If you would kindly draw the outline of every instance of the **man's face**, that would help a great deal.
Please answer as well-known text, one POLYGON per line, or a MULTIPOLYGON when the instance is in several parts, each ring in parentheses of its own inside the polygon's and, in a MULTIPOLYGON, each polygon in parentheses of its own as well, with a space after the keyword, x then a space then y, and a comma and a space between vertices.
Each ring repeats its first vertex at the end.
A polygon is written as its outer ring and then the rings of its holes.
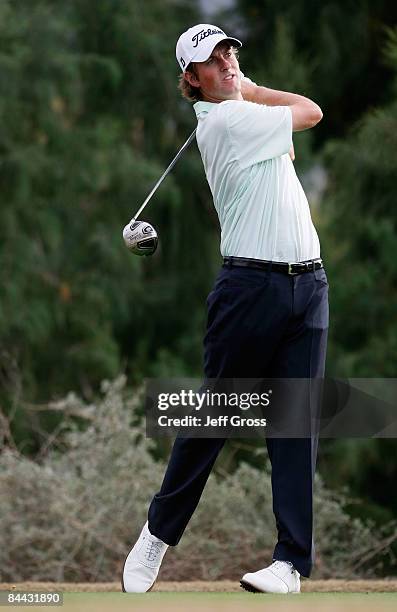
POLYGON ((200 88, 204 100, 212 102, 221 102, 225 100, 242 100, 241 89, 241 81, 239 65, 238 61, 229 43, 225 42, 220 42, 214 49, 210 57, 204 62, 198 62, 193 64, 197 75, 187 72, 185 73, 185 77, 192 86, 200 88))

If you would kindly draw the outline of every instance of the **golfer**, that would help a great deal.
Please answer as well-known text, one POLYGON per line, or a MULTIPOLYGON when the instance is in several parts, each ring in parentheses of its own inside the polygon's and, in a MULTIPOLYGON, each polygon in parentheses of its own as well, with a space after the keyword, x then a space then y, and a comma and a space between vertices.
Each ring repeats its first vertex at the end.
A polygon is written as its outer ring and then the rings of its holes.
MULTIPOLYGON (((292 132, 314 127, 323 117, 317 104, 303 96, 258 86, 241 74, 236 52, 242 43, 213 25, 199 24, 184 32, 177 41, 176 56, 182 71, 179 84, 183 95, 193 102, 198 124, 196 138, 220 223, 223 264, 207 302, 208 310, 207 330, 204 342, 204 369, 206 378, 310 378, 324 376, 328 323, 328 285, 320 254, 319 240, 311 219, 308 203, 293 166, 292 132)), ((271 565, 243 575, 240 584, 249 591, 276 593, 296 593, 300 591, 300 576, 309 577, 314 561, 313 528, 313 488, 318 438, 315 434, 308 438, 266 439, 272 470, 273 505, 278 535, 271 565)), ((152 588, 168 546, 177 545, 197 505, 217 456, 224 444, 224 439, 176 438, 161 488, 151 502, 146 523, 137 542, 125 561, 123 572, 123 589, 128 592, 145 592, 152 588)))

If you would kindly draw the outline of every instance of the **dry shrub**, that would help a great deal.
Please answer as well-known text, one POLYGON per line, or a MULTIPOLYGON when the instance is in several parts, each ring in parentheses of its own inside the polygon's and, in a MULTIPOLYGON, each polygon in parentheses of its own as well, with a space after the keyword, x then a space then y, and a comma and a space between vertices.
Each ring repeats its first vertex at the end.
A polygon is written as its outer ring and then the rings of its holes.
MULTIPOLYGON (((56 440, 62 447, 52 444, 40 460, 33 461, 13 450, 4 448, 0 458, 0 517, 2 532, 0 563, 2 581, 111 581, 119 578, 124 557, 140 532, 152 496, 159 488, 165 468, 165 463, 153 459, 151 452, 153 441, 145 439, 143 427, 133 423, 141 397, 140 392, 127 394, 124 376, 113 382, 103 383, 103 394, 95 405, 87 406, 73 394, 52 407, 65 413, 63 431, 56 440), (85 417, 89 424, 82 428, 81 417, 85 417), (76 413, 80 418, 80 426, 76 422, 76 413)), ((178 546, 169 550, 160 575, 161 579, 184 580, 239 578, 242 571, 255 570, 271 560, 276 534, 272 509, 270 465, 262 472, 246 464, 241 464, 235 472, 223 478, 211 475, 199 506, 178 546)), ((345 500, 328 491, 317 475, 315 503, 317 563, 313 576, 350 578, 371 575, 371 567, 361 563, 363 558, 371 559, 379 549, 379 534, 344 511, 345 500)))

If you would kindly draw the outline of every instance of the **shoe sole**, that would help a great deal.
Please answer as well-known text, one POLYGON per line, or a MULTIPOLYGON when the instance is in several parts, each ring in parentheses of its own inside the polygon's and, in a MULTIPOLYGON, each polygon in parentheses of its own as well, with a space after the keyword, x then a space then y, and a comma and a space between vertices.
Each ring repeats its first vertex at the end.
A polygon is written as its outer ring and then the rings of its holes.
MULTIPOLYGON (((240 580, 240 586, 245 590, 249 592, 255 593, 270 594, 279 594, 281 595, 285 593, 274 593, 266 591, 262 591, 258 589, 246 581, 240 580)), ((300 591, 292 591, 284 594, 288 594, 295 595, 300 594, 300 591)))
POLYGON ((240 580, 240 586, 244 589, 249 592, 258 593, 262 592, 261 591, 250 584, 249 583, 242 580, 240 580))
MULTIPOLYGON (((127 558, 129 553, 128 553, 124 561, 122 573, 121 578, 121 582, 122 592, 127 593, 126 589, 125 591, 124 582, 123 576, 124 574, 124 570, 127 558)), ((155 583, 154 581, 153 584, 151 586, 146 592, 148 592, 152 590, 155 583)))

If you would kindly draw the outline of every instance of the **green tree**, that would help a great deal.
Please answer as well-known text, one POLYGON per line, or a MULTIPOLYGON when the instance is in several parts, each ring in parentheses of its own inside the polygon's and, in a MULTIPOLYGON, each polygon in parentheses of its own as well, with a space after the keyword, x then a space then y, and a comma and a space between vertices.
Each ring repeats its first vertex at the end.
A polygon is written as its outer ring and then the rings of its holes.
MULTIPOLYGON (((397 349, 397 327, 396 310, 397 264, 395 256, 397 248, 397 213, 395 205, 395 180, 397 169, 397 75, 390 87, 394 95, 388 104, 368 112, 353 126, 346 140, 330 142, 326 149, 326 165, 330 172, 329 187, 323 204, 327 218, 324 228, 324 249, 331 288, 331 317, 328 368, 329 375, 346 377, 391 378, 396 377, 397 349)), ((396 440, 340 440, 332 444, 324 444, 323 469, 329 483, 349 486, 354 494, 365 500, 351 510, 359 514, 371 514, 381 522, 393 515, 397 516, 397 496, 395 486, 397 471, 396 440)), ((397 30, 389 30, 385 56, 389 67, 397 74, 397 30)))
POLYGON ((193 148, 157 194, 147 218, 158 226, 162 246, 151 262, 131 256, 124 247, 120 232, 194 125, 194 114, 181 99, 176 87, 178 70, 174 54, 174 44, 187 19, 195 20, 194 8, 183 7, 179 1, 141 3, 136 0, 62 1, 57 0, 5 1, 0 4, 0 172, 2 188, 0 214, 0 392, 6 404, 18 402, 15 423, 24 424, 23 401, 40 401, 76 388, 90 398, 101 379, 114 376, 125 367, 133 380, 148 376, 159 360, 169 371, 187 372, 198 371, 201 363, 200 332, 202 328, 204 296, 211 280, 211 267, 216 255, 216 224, 204 214, 209 194, 200 165, 199 155, 193 148), (174 352, 180 357, 168 366, 163 359, 174 352))
MULTIPOLYGON (((397 167, 397 140, 395 133, 397 122, 397 95, 388 105, 369 111, 354 126, 345 141, 332 141, 327 145, 325 162, 330 171, 329 189, 323 204, 329 220, 325 234, 329 239, 325 246, 331 255, 329 271, 333 284, 333 322, 331 333, 333 356, 332 370, 343 375, 370 377, 392 377, 396 375, 397 341, 396 308, 397 264, 394 254, 397 246, 396 232, 397 216, 395 205, 395 178, 397 167)), ((390 64, 397 72, 396 51, 396 36, 393 32, 389 37, 387 56, 390 64)))
MULTIPOLYGON (((381 52, 384 42, 384 27, 397 25, 397 5, 383 0, 372 2, 365 0, 348 0, 342 3, 335 0, 325 0, 321 3, 314 0, 239 0, 237 4, 238 17, 236 23, 242 23, 250 64, 254 70, 261 70, 277 43, 277 25, 281 18, 290 24, 292 36, 296 46, 297 73, 299 74, 301 58, 305 59, 311 67, 311 78, 306 89, 304 83, 298 83, 298 92, 314 98, 321 106, 327 119, 321 123, 315 133, 316 143, 322 143, 330 136, 340 136, 344 134, 352 122, 366 110, 372 106, 384 103, 390 93, 387 83, 390 77, 390 70, 382 61, 381 52)), ((293 62, 290 66, 291 75, 296 71, 293 62)), ((279 83, 278 88, 283 88, 283 84, 279 83)))

